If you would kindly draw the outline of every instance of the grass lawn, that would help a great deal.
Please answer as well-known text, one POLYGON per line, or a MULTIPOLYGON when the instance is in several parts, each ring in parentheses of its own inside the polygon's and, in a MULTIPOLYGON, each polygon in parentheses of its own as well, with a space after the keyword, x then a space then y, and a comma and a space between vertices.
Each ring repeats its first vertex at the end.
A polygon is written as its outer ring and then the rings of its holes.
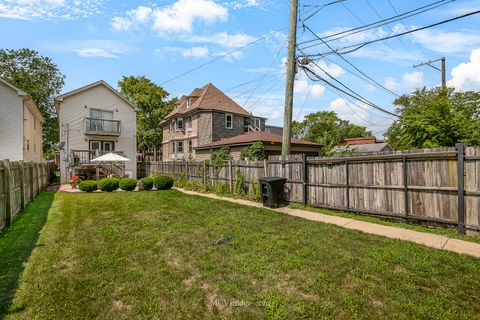
POLYGON ((52 202, 52 193, 43 193, 13 226, 0 235, 0 268, 12 268, 8 290, 3 289, 4 280, 0 277, 0 301, 6 302, 9 310, 0 308, 0 318, 13 319, 139 319, 231 319, 274 319, 329 318, 336 319, 365 318, 406 319, 416 318, 473 319, 480 315, 480 259, 434 250, 407 242, 379 237, 330 225, 309 221, 268 210, 252 208, 207 198, 187 195, 172 191, 83 194, 56 193, 52 202), (14 241, 13 234, 18 224, 26 235, 14 241), (17 250, 26 252, 23 258, 15 258, 17 250), (45 207, 50 207, 46 222, 44 216, 45 207), (37 240, 36 235, 41 227, 41 233, 37 240))

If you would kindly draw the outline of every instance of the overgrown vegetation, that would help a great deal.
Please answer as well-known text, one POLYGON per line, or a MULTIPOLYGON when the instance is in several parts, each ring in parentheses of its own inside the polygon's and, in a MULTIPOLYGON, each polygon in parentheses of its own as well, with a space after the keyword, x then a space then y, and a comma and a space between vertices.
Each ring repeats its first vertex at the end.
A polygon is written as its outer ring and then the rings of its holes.
POLYGON ((26 319, 120 319, 182 319, 186 318, 235 319, 476 319, 480 313, 480 278, 478 274, 479 259, 432 249, 408 242, 384 238, 317 222, 305 220, 271 211, 201 197, 185 195, 173 189, 159 194, 149 192, 76 194, 72 193, 57 193, 47 217, 48 200, 43 215, 36 206, 19 227, 28 237, 17 237, 18 231, 0 233, 0 279, 13 279, 8 286, 0 285, 0 306, 7 320, 26 319))
POLYGON ((78 189, 85 192, 92 192, 97 190, 98 189, 97 182, 93 180, 83 180, 85 181, 81 181, 78 185, 78 189))
POLYGON ((105 179, 101 179, 98 183, 98 189, 100 189, 102 191, 111 192, 117 190, 119 187, 119 179, 115 178, 103 178, 105 179))
POLYGON ((258 141, 249 146, 245 147, 241 150, 240 159, 243 160, 247 159, 248 160, 255 160, 260 161, 265 159, 265 152, 263 144, 261 141, 258 141))
POLYGON ((243 174, 238 170, 236 171, 236 176, 234 188, 233 193, 237 196, 241 197, 245 196, 245 186, 244 188, 245 180, 243 174))
POLYGON ((210 152, 211 152, 210 158, 211 156, 210 162, 213 166, 214 170, 214 175, 217 181, 221 170, 227 163, 230 158, 230 148, 226 146, 223 146, 222 148, 214 150, 213 148, 210 152))

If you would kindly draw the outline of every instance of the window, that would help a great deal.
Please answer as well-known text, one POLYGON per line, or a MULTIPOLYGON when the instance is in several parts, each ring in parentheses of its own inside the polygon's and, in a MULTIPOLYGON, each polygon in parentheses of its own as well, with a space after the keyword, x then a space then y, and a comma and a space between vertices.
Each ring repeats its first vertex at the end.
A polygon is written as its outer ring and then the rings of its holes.
POLYGON ((176 129, 176 121, 174 118, 171 122, 171 130, 173 133, 176 129))
POLYGON ((189 116, 188 118, 187 127, 188 131, 192 131, 192 116, 189 116))
POLYGON ((177 153, 183 153, 183 141, 178 141, 177 144, 177 153))
POLYGON ((90 140, 90 151, 104 151, 109 152, 114 151, 114 145, 113 141, 98 141, 90 140))
POLYGON ((232 114, 227 114, 229 113, 225 114, 225 128, 230 129, 234 128, 233 127, 233 118, 232 114))
POLYGON ((191 153, 193 152, 193 147, 192 140, 188 140, 188 152, 191 153))
POLYGON ((249 118, 244 118, 244 132, 249 132, 250 130, 251 119, 249 118))
POLYGON ((179 130, 183 131, 184 127, 183 126, 183 119, 184 118, 180 117, 178 118, 177 119, 177 130, 179 130))
POLYGON ((260 130, 261 128, 261 119, 259 118, 255 118, 255 126, 257 130, 260 130))
POLYGON ((170 154, 175 154, 175 142, 171 142, 170 145, 170 154))
POLYGON ((107 131, 112 132, 114 128, 114 123, 112 122, 113 118, 113 111, 108 111, 99 109, 95 109, 91 108, 90 111, 90 116, 91 120, 90 125, 90 131, 107 131))
POLYGON ((26 146, 28 152, 29 150, 29 141, 27 138, 27 148, 26 146))
POLYGON ((187 97, 186 104, 187 108, 191 106, 192 104, 192 99, 190 96, 188 99, 187 97))

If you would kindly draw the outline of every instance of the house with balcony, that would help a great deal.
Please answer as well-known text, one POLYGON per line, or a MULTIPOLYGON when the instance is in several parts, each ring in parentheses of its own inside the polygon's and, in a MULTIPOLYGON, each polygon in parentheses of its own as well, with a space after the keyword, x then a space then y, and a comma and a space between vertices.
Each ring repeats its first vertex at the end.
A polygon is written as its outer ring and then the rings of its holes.
POLYGON ((43 161, 42 131, 44 119, 41 113, 30 95, 11 84, 0 77, 0 159, 8 159, 12 161, 43 161))
POLYGON ((136 179, 136 114, 137 108, 126 98, 104 81, 101 80, 64 94, 54 99, 59 123, 60 135, 60 161, 61 183, 68 183, 72 175, 78 175, 84 179, 99 176, 118 175, 123 174, 136 179), (115 163, 98 165, 91 162, 92 159, 110 152, 117 153, 132 160, 124 163, 115 163))
POLYGON ((163 141, 162 146, 163 160, 195 159, 195 148, 202 145, 234 137, 247 132, 260 131, 265 131, 265 126, 266 118, 258 116, 254 116, 213 85, 211 82, 203 87, 194 89, 189 95, 180 97, 174 109, 167 115, 162 123, 163 127, 163 141))

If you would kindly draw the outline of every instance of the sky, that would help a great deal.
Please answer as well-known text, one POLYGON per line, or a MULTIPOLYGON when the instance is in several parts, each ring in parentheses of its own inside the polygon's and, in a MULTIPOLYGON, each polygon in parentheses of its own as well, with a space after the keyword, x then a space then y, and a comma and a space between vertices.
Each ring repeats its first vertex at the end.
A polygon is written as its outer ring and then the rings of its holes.
MULTIPOLYGON (((63 93, 103 79, 115 88, 123 76, 145 76, 168 91, 171 97, 178 97, 211 82, 253 114, 267 117, 270 125, 283 126, 289 7, 288 0, 168 0, 152 1, 128 0, 0 0, 0 48, 7 49, 29 48, 38 51, 40 55, 50 57, 66 77, 63 93)), ((307 114, 319 111, 334 111, 342 118, 366 127, 380 139, 395 117, 372 108, 369 103, 391 112, 395 111, 394 100, 400 95, 409 93, 418 88, 440 86, 441 72, 427 65, 414 68, 415 64, 446 57, 447 85, 459 91, 480 90, 480 15, 475 15, 398 37, 366 45, 359 49, 348 53, 355 45, 437 23, 480 9, 480 0, 346 0, 331 4, 334 0, 299 0, 297 35, 297 56, 304 59, 305 66, 320 76, 308 76, 300 67, 295 77, 295 88, 293 118, 300 121, 307 114), (351 34, 332 35, 408 12, 435 3, 435 7, 425 12, 364 31, 351 34), (333 88, 319 78, 346 90, 351 89, 361 97, 356 100, 333 88), (328 46, 317 37, 328 39, 328 46)), ((431 64, 439 69, 439 61, 431 64)))

